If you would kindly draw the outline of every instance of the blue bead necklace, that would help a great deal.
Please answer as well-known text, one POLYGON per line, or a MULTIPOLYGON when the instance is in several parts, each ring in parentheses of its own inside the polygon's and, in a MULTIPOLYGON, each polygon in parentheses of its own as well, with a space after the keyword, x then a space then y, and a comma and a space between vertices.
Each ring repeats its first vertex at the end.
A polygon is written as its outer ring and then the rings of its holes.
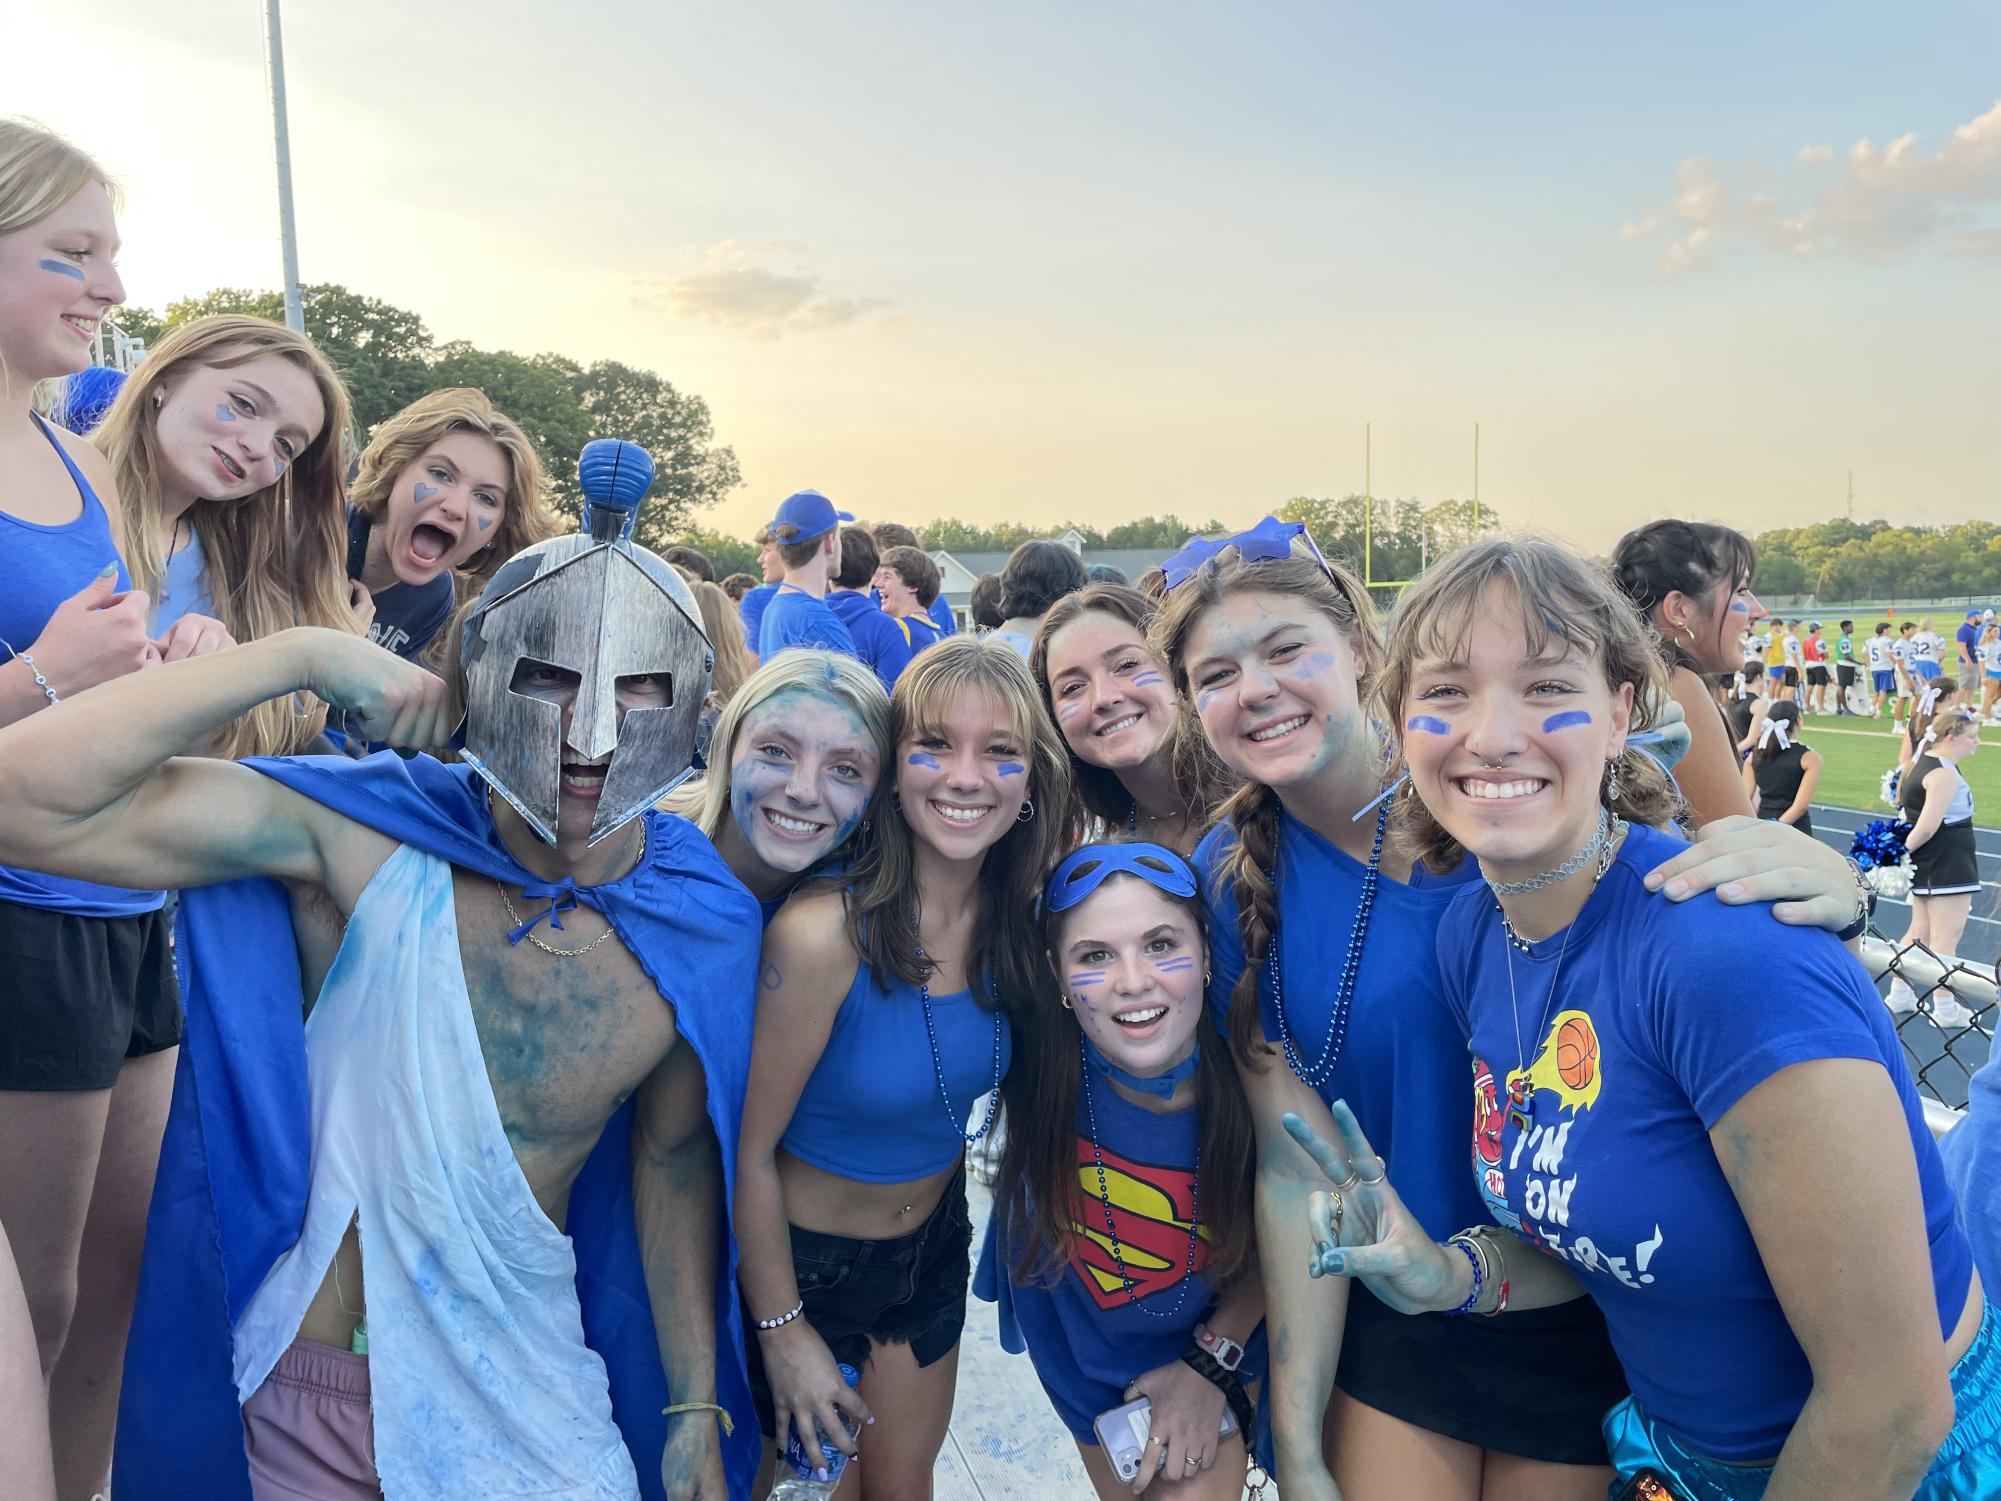
POLYGON ((1109 1246, 1128 1301, 1149 1317, 1170 1320, 1179 1314, 1194 1278, 1194 1266, 1200 1238, 1199 1197, 1200 1154, 1198 1146, 1190 1180, 1191 1207, 1188 1256, 1173 1306, 1165 1311, 1148 1307, 1134 1290, 1136 1284, 1125 1266, 1122 1245, 1117 1234, 1093 1102, 1090 1057, 1085 1047, 1080 1045, 1081 1070, 1080 1085, 1085 1106, 1098 1185, 1098 1199, 1103 1210, 1109 1246))
MULTIPOLYGON (((952 1107, 937 1041, 927 977, 920 984, 920 998, 935 1075, 947 1117, 953 1128, 967 1145, 977 1143, 988 1133, 994 1121, 998 1105, 998 1090, 1002 1076, 1004 1021, 998 1010, 994 1014, 993 1081, 983 1122, 976 1132, 967 1133, 952 1107)), ((920 960, 924 957, 921 944, 917 950, 920 960)), ((986 987, 991 996, 991 984, 986 987)))
MULTIPOLYGON (((1290 1068, 1301 1081, 1318 1093, 1335 1070, 1343 1050, 1350 1007, 1361 964, 1361 953, 1379 881, 1380 862, 1390 804, 1385 800, 1378 813, 1371 854, 1364 874, 1359 902, 1332 1009, 1328 1038, 1318 1058, 1309 1066, 1302 1062, 1285 1016, 1280 967, 1280 935, 1275 929, 1268 947, 1267 972, 1279 1026, 1282 1050, 1290 1068)), ((1279 875, 1275 868, 1273 876, 1275 886, 1279 875)))

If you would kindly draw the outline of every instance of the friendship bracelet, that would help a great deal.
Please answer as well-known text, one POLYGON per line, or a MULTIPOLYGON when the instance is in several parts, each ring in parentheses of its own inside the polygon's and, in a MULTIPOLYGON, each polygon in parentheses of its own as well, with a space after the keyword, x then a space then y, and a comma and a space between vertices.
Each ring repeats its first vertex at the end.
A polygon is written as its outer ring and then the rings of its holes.
POLYGON ((60 699, 28 652, 20 651, 14 655, 27 666, 37 687, 41 690, 51 705, 59 703, 60 699))
POLYGON ((725 1437, 732 1436, 734 1427, 733 1418, 726 1408, 716 1403, 696 1401, 674 1404, 662 1409, 663 1417, 685 1412, 713 1411, 716 1415, 725 1437))
POLYGON ((772 1319, 757 1319, 752 1321, 758 1330, 765 1331, 774 1330, 787 1324, 799 1317, 803 1312, 803 1299, 783 1315, 772 1319))
POLYGON ((1472 1285, 1469 1294, 1459 1306, 1445 1311, 1449 1316, 1462 1316, 1473 1310, 1481 1295, 1486 1278, 1483 1254, 1476 1243, 1462 1233, 1452 1236, 1445 1244, 1460 1251, 1466 1257, 1472 1270, 1472 1285))

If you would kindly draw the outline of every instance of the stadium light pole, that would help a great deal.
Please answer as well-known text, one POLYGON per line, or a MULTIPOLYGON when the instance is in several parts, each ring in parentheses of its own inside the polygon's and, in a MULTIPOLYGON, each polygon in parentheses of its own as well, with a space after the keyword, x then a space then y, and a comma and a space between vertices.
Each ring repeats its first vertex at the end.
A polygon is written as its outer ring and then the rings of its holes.
POLYGON ((293 205, 280 10, 280 0, 265 0, 265 26, 276 158, 284 284, 284 321, 289 328, 303 333, 303 313, 298 268, 296 229, 293 205))

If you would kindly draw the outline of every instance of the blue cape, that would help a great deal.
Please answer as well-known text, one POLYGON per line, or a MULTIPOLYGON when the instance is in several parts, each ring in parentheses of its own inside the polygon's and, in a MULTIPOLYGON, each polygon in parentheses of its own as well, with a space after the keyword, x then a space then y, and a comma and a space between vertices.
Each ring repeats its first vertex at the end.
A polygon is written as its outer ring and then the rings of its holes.
MULTIPOLYGON (((232 1365, 231 1329, 275 1260, 300 1234, 307 1196, 310 1142, 301 981, 288 900, 281 884, 262 877, 187 891, 182 897, 176 943, 186 1024, 153 1200, 124 1376, 115 1464, 121 1501, 252 1501, 232 1365)), ((605 914, 676 1014, 678 1031, 703 1062, 723 1173, 725 1235, 716 1274, 717 1399, 732 1412, 736 1433, 722 1442, 731 1497, 747 1497, 759 1457, 759 1430, 748 1392, 736 1275, 737 1247, 727 1219, 746 1083, 761 925, 758 905, 690 822, 648 811, 648 860, 621 883, 573 893, 605 914)), ((630 1187, 631 1101, 613 1116, 572 1190, 568 1218, 586 1339, 608 1365, 613 1412, 634 1460, 644 1501, 664 1501, 659 1469, 670 1402, 639 1253, 630 1187)), ((389 837, 490 877, 561 895, 519 867, 498 839, 472 769, 384 752, 359 762, 333 757, 248 760, 245 764, 389 837)))

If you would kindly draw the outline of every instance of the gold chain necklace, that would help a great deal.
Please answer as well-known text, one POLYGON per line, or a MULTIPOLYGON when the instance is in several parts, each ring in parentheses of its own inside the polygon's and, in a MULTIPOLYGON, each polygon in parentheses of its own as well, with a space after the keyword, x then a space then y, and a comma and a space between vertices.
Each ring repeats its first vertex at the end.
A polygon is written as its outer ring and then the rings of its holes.
MULTIPOLYGON (((532 929, 524 935, 535 948, 556 957, 577 957, 587 954, 615 935, 615 931, 608 914, 600 914, 605 916, 607 927, 598 937, 579 947, 563 948, 552 945, 540 939, 532 929)), ((504 884, 496 880, 496 886, 511 926, 519 927, 524 919, 515 908, 504 884)), ((646 858, 647 838, 643 817, 641 823, 641 849, 632 869, 636 871, 646 858)))

